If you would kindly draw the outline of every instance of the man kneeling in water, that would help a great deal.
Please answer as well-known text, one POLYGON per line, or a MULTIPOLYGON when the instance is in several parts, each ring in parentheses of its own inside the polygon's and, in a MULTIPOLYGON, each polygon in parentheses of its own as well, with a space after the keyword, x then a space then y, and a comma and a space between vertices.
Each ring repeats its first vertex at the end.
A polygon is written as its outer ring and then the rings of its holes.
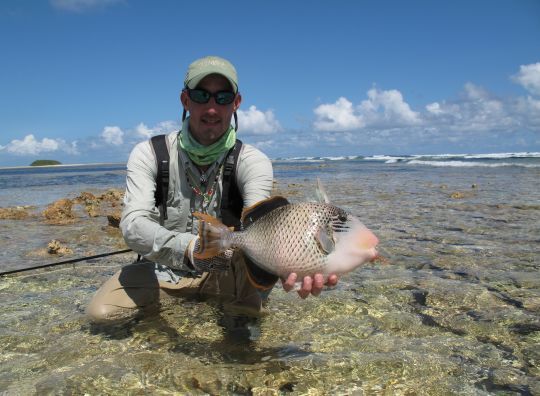
MULTIPOLYGON (((241 103, 236 70, 227 60, 217 57, 207 57, 197 60, 189 66, 181 96, 181 102, 184 108, 182 130, 168 134, 165 140, 169 156, 169 169, 168 194, 164 197, 160 219, 160 211, 156 206, 155 194, 157 187, 158 167, 154 150, 150 140, 139 144, 132 150, 127 166, 127 187, 124 200, 125 205, 120 225, 126 244, 144 258, 121 269, 98 290, 86 310, 93 321, 100 322, 129 317, 143 309, 157 306, 165 298, 177 296, 214 296, 224 302, 259 311, 278 278, 259 269, 256 274, 251 273, 241 252, 229 251, 210 260, 193 260, 193 251, 198 248, 197 225, 193 212, 207 213, 218 218, 223 218, 222 197, 227 194, 228 185, 224 178, 224 168, 230 153, 235 148, 237 123, 236 113, 241 103), (236 126, 230 124, 234 115, 236 126)), ((242 207, 248 207, 270 196, 273 182, 272 162, 261 152, 248 144, 242 144, 235 165, 236 187, 242 201, 234 215, 238 221, 242 207)), ((298 293, 302 298, 320 293, 323 287, 323 275, 317 274, 312 277, 305 277, 298 293)), ((292 290, 298 277, 293 272, 282 283, 286 291, 292 290)), ((328 280, 329 285, 337 284, 337 276, 331 275, 328 280)))

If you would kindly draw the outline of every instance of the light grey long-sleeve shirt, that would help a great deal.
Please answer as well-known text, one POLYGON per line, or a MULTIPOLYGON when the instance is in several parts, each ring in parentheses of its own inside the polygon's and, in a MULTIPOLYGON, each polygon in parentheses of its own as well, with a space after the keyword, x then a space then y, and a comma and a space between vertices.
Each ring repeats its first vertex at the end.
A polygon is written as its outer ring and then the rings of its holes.
MULTIPOLYGON (((162 227, 159 223, 159 212, 155 205, 154 193, 156 189, 157 165, 155 156, 150 140, 137 144, 130 154, 127 166, 127 185, 124 201, 124 208, 120 225, 126 244, 137 253, 150 260, 172 268, 182 269, 185 251, 192 239, 196 238, 197 222, 193 222, 192 211, 202 211, 219 218, 222 192, 222 165, 226 155, 222 155, 215 164, 205 172, 201 172, 189 159, 184 151, 178 149, 178 132, 167 135, 167 141, 170 157, 170 175, 167 202, 167 212, 168 218, 162 227), (210 201, 205 203, 202 196, 194 191, 199 187, 193 180, 200 180, 201 176, 208 180, 208 191, 213 190, 210 201)), ((273 172, 271 162, 262 152, 247 144, 243 144, 238 160, 236 171, 237 184, 246 208, 270 196, 273 182, 273 172)))

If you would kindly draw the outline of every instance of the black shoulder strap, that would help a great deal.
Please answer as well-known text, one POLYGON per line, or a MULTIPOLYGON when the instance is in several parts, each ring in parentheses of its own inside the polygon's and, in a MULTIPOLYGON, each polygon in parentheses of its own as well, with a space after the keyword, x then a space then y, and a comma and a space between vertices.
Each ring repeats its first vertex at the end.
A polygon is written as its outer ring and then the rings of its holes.
POLYGON ((234 226, 238 231, 240 228, 240 218, 243 207, 243 199, 238 189, 236 177, 236 169, 242 145, 242 141, 237 139, 234 147, 230 151, 225 161, 223 173, 221 208, 221 221, 228 226, 234 226))
POLYGON ((155 196, 155 202, 157 208, 158 206, 160 213, 160 224, 163 225, 163 221, 167 219, 167 202, 169 183, 169 162, 170 158, 166 140, 166 135, 156 135, 151 138, 151 142, 155 153, 157 165, 157 174, 155 196))
MULTIPOLYGON (((222 185, 223 187, 221 205, 221 221, 229 227, 233 226, 237 230, 242 230, 241 216, 244 204, 243 199, 239 191, 236 178, 236 171, 238 160, 242 146, 241 140, 237 139, 235 145, 230 151, 225 161, 223 179, 222 185)), ((243 256, 247 270, 248 278, 255 287, 268 292, 278 280, 278 276, 271 274, 260 268, 247 256, 243 256)))

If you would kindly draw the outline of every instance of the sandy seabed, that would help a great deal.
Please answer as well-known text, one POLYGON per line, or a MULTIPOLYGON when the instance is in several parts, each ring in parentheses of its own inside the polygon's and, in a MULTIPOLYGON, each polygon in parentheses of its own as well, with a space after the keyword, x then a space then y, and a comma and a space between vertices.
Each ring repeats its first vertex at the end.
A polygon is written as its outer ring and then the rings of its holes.
MULTIPOLYGON (((0 278, 0 393, 9 395, 78 394, 228 394, 232 395, 419 394, 517 395, 540 394, 540 181, 537 169, 425 169, 407 172, 373 167, 360 175, 337 164, 288 172, 287 165, 277 166, 275 191, 297 202, 311 198, 315 175, 320 175, 333 202, 361 218, 378 236, 384 261, 367 265, 343 277, 335 289, 324 292, 320 297, 303 300, 277 286, 270 296, 267 313, 255 319, 226 311, 217 303, 178 299, 163 306, 157 314, 106 330, 90 324, 83 310, 99 286, 120 267, 134 260, 134 253, 129 253, 0 278)), ((43 209, 25 208, 30 215, 2 220, 3 270, 124 249, 119 231, 109 223, 115 208, 109 200, 92 205, 82 200, 72 206, 74 217, 63 224, 53 224, 43 216, 43 209), (61 256, 47 247, 53 238, 68 250, 61 256)), ((94 198, 105 192, 94 191, 94 198)))

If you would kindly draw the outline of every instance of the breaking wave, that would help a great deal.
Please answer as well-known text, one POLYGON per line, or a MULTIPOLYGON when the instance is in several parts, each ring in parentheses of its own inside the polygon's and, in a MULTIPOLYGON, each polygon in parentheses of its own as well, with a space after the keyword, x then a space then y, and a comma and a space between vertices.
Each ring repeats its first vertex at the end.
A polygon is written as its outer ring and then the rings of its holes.
POLYGON ((450 167, 507 167, 512 166, 532 168, 540 168, 540 152, 511 152, 509 153, 464 154, 444 154, 422 155, 394 155, 348 156, 331 156, 280 158, 275 161, 292 162, 316 162, 339 161, 362 161, 377 162, 387 164, 395 164, 425 166, 450 167))
POLYGON ((409 165, 422 165, 442 167, 501 167, 516 166, 534 168, 540 167, 540 163, 534 164, 505 162, 491 163, 482 162, 454 161, 431 161, 413 160, 408 162, 409 165))

